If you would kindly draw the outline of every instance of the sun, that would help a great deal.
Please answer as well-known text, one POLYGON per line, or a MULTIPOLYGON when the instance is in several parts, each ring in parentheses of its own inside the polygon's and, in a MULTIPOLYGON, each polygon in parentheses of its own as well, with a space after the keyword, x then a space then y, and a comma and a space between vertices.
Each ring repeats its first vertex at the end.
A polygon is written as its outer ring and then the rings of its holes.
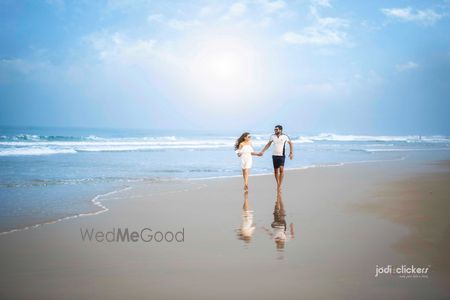
POLYGON ((205 64, 210 68, 209 73, 215 77, 219 79, 226 80, 232 79, 234 76, 238 76, 241 71, 243 70, 239 70, 240 61, 240 57, 232 53, 218 53, 208 58, 209 60, 205 61, 205 64))
POLYGON ((214 37, 201 40, 196 46, 188 62, 188 79, 191 86, 201 95, 210 99, 212 98, 217 99, 225 98, 229 101, 246 97, 257 88, 257 82, 261 69, 261 59, 259 54, 251 44, 244 40, 237 37, 214 37))

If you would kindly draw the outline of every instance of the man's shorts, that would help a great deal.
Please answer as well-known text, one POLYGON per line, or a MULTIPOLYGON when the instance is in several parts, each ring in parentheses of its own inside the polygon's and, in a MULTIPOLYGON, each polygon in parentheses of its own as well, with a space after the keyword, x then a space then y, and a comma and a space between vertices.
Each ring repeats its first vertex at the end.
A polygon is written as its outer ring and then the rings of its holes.
POLYGON ((285 156, 272 156, 273 164, 274 169, 280 168, 280 166, 284 166, 285 162, 285 156))

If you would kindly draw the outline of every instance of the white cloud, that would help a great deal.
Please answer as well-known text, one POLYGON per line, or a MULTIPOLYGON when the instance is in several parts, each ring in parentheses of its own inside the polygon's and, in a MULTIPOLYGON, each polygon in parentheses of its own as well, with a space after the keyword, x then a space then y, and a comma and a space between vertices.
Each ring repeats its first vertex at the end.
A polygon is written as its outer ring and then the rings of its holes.
POLYGON ((48 61, 38 58, 31 59, 31 58, 23 59, 25 58, 12 58, 10 59, 0 59, 0 84, 8 84, 14 81, 17 75, 23 78, 25 78, 41 83, 47 83, 54 84, 55 80, 59 79, 59 66, 55 65, 48 61))
POLYGON ((232 16, 237 17, 242 15, 246 12, 247 8, 245 4, 243 3, 237 2, 233 4, 232 4, 229 10, 229 14, 232 16))
POLYGON ((424 24, 433 24, 437 21, 443 17, 442 15, 437 13, 432 9, 420 10, 413 11, 412 7, 408 7, 404 8, 384 8, 380 11, 387 16, 401 21, 408 22, 416 22, 424 24))
POLYGON ((164 19, 164 15, 160 14, 152 14, 148 16, 147 19, 148 22, 162 22, 164 19))
POLYGON ((214 11, 214 9, 210 6, 204 6, 200 9, 199 14, 201 17, 205 17, 211 15, 214 11))
POLYGON ((227 20, 243 16, 246 12, 247 11, 247 7, 244 3, 240 2, 234 2, 229 8, 227 12, 221 19, 223 20, 227 20))
POLYGON ((329 17, 321 17, 318 11, 318 7, 331 7, 331 4, 327 1, 321 0, 323 1, 312 1, 310 8, 310 15, 314 20, 314 24, 303 29, 299 32, 294 32, 292 31, 284 33, 281 38, 284 42, 292 44, 321 46, 342 45, 347 43, 347 32, 343 29, 350 26, 350 21, 346 19, 329 17))
POLYGON ((273 1, 265 0, 257 0, 256 3, 260 5, 261 5, 262 9, 263 9, 264 13, 269 14, 277 12, 285 8, 286 7, 286 3, 284 1, 280 0, 273 1))
POLYGON ((412 70, 415 69, 416 69, 420 66, 417 63, 410 61, 407 62, 403 64, 400 64, 396 65, 397 72, 398 71, 400 72, 412 70))
POLYGON ((312 5, 320 6, 325 7, 331 7, 331 5, 329 0, 313 0, 312 3, 312 5))
POLYGON ((340 75, 336 74, 331 80, 324 78, 321 80, 313 80, 309 82, 307 81, 298 85, 298 91, 302 93, 306 93, 318 96, 331 96, 333 99, 339 95, 351 94, 358 90, 362 90, 382 87, 386 82, 385 78, 384 78, 374 70, 369 70, 362 73, 350 73, 346 75, 340 75))
POLYGON ((287 32, 282 35, 282 40, 287 43, 294 44, 304 44, 324 46, 325 45, 338 45, 343 44, 346 38, 346 33, 331 29, 316 27, 307 27, 300 33, 291 32, 287 32))
POLYGON ((150 39, 143 39, 131 40, 126 36, 118 32, 111 34, 106 32, 93 34, 84 38, 85 42, 94 50, 99 60, 106 63, 115 62, 126 64, 130 64, 137 63, 155 56, 155 48, 156 40, 150 39))
POLYGON ((186 30, 186 29, 194 27, 199 26, 202 24, 200 21, 195 19, 191 20, 187 20, 171 19, 168 23, 169 27, 170 27, 177 30, 186 30))
POLYGON ((182 20, 173 18, 167 20, 165 16, 162 14, 152 14, 147 17, 147 21, 150 23, 162 23, 167 26, 173 29, 182 31, 191 28, 198 26, 202 24, 198 19, 182 20))
POLYGON ((12 59, 0 59, 0 69, 7 70, 13 70, 22 74, 26 75, 34 72, 40 69, 45 68, 49 65, 48 64, 43 62, 33 62, 29 61, 19 58, 16 58, 12 59))
POLYGON ((347 27, 351 24, 350 23, 348 20, 340 18, 335 18, 327 17, 323 18, 321 17, 317 17, 317 22, 320 26, 324 27, 328 27, 339 28, 347 27))

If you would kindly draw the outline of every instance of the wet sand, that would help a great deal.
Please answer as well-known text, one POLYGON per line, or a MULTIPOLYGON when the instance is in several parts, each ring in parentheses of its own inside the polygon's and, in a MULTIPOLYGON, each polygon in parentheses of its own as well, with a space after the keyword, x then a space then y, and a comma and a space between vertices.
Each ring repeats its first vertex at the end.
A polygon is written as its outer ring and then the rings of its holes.
POLYGON ((450 163, 446 162, 427 164, 406 160, 392 162, 352 164, 338 167, 316 168, 286 172, 283 194, 277 195, 273 175, 250 177, 250 193, 243 194, 241 178, 204 180, 181 183, 168 191, 150 193, 144 184, 114 195, 102 202, 110 210, 98 215, 67 220, 33 229, 0 236, 1 271, 0 298, 5 299, 229 299, 323 299, 377 299, 382 298, 443 299, 449 296, 448 282, 449 190, 450 163), (80 229, 111 232, 113 228, 140 232, 148 227, 155 238, 161 237, 155 232, 172 233, 182 241, 99 242, 82 240, 80 229), (376 266, 409 265, 429 267, 428 278, 407 278, 385 274, 375 277, 376 266))
POLYGON ((450 161, 442 161, 431 164, 437 167, 434 172, 423 175, 410 176, 395 180, 390 184, 381 187, 374 193, 372 201, 361 202, 353 204, 350 207, 408 227, 411 232, 393 244, 394 249, 398 250, 410 260, 419 265, 431 265, 433 272, 437 275, 440 285, 445 286, 450 290, 450 197, 450 161))

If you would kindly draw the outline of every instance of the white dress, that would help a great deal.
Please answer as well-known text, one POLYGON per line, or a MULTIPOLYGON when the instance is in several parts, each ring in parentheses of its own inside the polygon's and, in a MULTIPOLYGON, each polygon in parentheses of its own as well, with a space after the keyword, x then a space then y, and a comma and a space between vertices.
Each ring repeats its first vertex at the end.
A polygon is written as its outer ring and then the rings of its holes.
POLYGON ((241 166, 242 169, 250 169, 252 166, 252 157, 251 153, 254 152, 252 146, 248 145, 244 145, 240 150, 236 150, 236 153, 241 154, 240 158, 241 166))

